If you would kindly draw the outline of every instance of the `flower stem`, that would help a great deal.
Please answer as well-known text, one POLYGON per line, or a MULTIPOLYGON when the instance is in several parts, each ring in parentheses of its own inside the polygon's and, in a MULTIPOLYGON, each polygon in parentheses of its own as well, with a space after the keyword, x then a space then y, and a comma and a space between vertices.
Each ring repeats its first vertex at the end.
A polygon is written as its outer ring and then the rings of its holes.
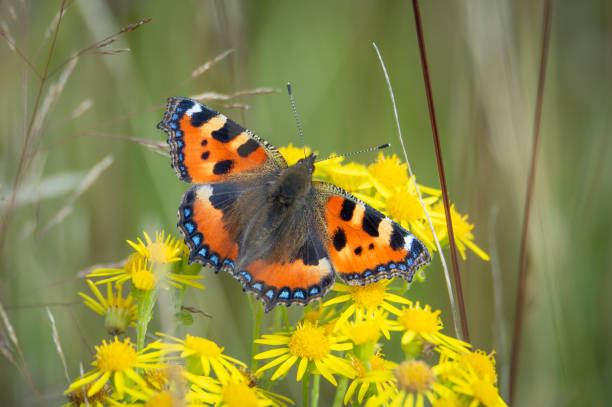
POLYGON ((313 378, 313 382, 311 400, 311 407, 318 407, 319 402, 320 384, 320 375, 314 375, 313 378))
POLYGON ((260 302, 257 300, 253 307, 254 311, 254 317, 253 336, 252 343, 251 366, 251 370, 253 371, 257 370, 257 361, 254 357, 258 352, 258 344, 254 341, 260 336, 260 332, 261 322, 263 314, 263 308, 260 302))
POLYGON ((334 398, 333 404, 332 407, 342 407, 342 404, 344 396, 345 395, 348 384, 348 378, 344 376, 342 376, 339 381, 334 398))
POLYGON ((309 403, 309 392, 310 372, 308 368, 302 380, 302 406, 304 407, 308 407, 309 403))
POLYGON ((157 297, 157 291, 155 288, 147 291, 143 291, 135 289, 138 306, 137 331, 137 347, 138 351, 142 350, 144 347, 148 324, 152 318, 153 310, 157 297))

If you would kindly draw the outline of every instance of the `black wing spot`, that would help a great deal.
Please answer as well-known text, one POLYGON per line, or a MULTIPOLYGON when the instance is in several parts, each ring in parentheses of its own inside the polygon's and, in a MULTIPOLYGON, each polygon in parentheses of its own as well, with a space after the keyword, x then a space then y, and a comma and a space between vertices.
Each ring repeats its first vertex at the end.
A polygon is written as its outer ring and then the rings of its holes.
POLYGON ((206 146, 208 142, 207 138, 206 140, 205 138, 201 143, 202 146, 206 146))
POLYGON ((392 233, 390 239, 390 245, 393 250, 399 250, 403 248, 404 246, 405 237, 406 233, 400 229, 398 225, 394 224, 393 223, 393 228, 392 233))
POLYGON ((379 235, 378 228, 383 218, 381 214, 375 211, 368 209, 365 210, 364 216, 362 220, 362 227, 364 231, 368 234, 373 237, 378 237, 379 235))
POLYGON ((210 154, 210 151, 205 151, 207 152, 202 153, 201 157, 203 160, 207 160, 210 154))
POLYGON ((217 175, 221 175, 229 173, 232 167, 233 167, 234 161, 232 160, 223 160, 216 163, 213 168, 213 173, 217 175))
POLYGON ((356 203, 349 199, 345 198, 342 204, 342 209, 341 207, 340 215, 341 219, 345 221, 349 221, 352 219, 354 210, 356 206, 356 203))
POLYGON ((249 139, 237 149, 238 154, 242 157, 248 157, 251 153, 255 151, 259 148, 259 144, 253 139, 249 139))
POLYGON ((363 250, 361 246, 358 246, 354 251, 354 253, 358 256, 360 256, 362 252, 362 250, 363 250))
POLYGON ((335 248, 337 251, 341 251, 346 245, 347 241, 345 233, 343 229, 342 228, 338 228, 334 234, 333 239, 333 244, 335 248))
POLYGON ((370 243, 368 247, 369 250, 373 250, 374 248, 374 244, 372 243, 370 243))
POLYGON ((204 123, 208 122, 211 118, 216 117, 218 113, 215 112, 204 107, 203 106, 203 110, 199 112, 194 113, 191 117, 191 125, 194 127, 201 127, 204 123))
POLYGON ((216 130, 211 133, 213 138, 223 143, 226 143, 232 140, 237 136, 244 131, 244 128, 238 125, 234 122, 228 119, 227 119, 223 127, 217 130, 216 130))

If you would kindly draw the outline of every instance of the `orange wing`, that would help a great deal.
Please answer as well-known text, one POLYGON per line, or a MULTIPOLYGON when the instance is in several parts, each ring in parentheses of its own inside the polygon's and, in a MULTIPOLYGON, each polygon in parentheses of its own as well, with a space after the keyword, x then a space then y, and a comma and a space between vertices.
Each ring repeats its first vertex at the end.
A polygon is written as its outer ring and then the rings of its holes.
POLYGON ((178 226, 181 231, 190 250, 190 261, 196 261, 204 265, 211 265, 217 272, 222 269, 232 273, 238 252, 238 246, 230 237, 224 226, 223 215, 237 198, 242 193, 230 183, 218 183, 220 184, 196 185, 185 193, 178 212, 179 217, 178 226))
POLYGON ((245 290, 256 295, 264 304, 266 313, 278 304, 289 305, 296 304, 305 305, 316 299, 323 297, 334 284, 334 272, 329 259, 325 257, 318 260, 317 264, 305 264, 303 259, 297 259, 291 262, 268 263, 265 259, 256 260, 234 275, 243 285, 245 290))
POLYGON ((423 243, 395 222, 341 189, 327 183, 315 183, 315 186, 327 196, 324 213, 329 235, 328 250, 334 268, 339 276, 350 285, 364 285, 380 280, 399 276, 410 282, 416 271, 422 266, 430 262, 430 255, 423 243))
POLYGON ((171 151, 172 166, 181 180, 194 183, 207 183, 225 181, 229 176, 268 167, 281 168, 288 167, 281 154, 264 140, 221 114, 191 99, 175 97, 169 99, 163 120, 158 124, 158 128, 166 131, 171 151))

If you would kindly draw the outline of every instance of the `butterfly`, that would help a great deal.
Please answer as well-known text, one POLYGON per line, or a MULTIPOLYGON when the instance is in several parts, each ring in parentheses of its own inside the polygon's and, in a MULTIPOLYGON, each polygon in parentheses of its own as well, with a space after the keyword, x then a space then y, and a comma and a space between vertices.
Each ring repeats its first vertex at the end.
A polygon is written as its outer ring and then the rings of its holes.
POLYGON ((397 223, 337 186, 313 179, 315 155, 309 155, 290 167, 279 151, 267 142, 223 115, 189 98, 173 97, 168 100, 164 117, 157 127, 167 133, 172 166, 181 181, 194 184, 184 195, 178 210, 178 226, 190 251, 190 261, 228 272, 241 282, 244 291, 254 294, 264 305, 266 312, 278 305, 307 304, 322 297, 332 288, 336 275, 350 285, 362 285, 398 276, 410 282, 419 268, 430 262, 429 252, 422 242, 397 223))

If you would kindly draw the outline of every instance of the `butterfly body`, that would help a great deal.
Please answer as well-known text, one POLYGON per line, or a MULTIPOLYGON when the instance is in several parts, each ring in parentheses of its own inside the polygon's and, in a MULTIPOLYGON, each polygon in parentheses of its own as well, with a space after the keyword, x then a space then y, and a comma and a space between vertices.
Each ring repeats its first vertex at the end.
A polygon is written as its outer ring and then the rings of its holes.
POLYGON ((170 98, 164 118, 158 127, 167 132, 171 151, 172 165, 180 179, 197 184, 186 192, 180 205, 178 225, 190 250, 190 260, 229 272, 242 283, 244 290, 254 294, 263 301, 267 312, 276 305, 306 304, 324 295, 332 286, 337 275, 350 284, 365 284, 399 275, 410 282, 417 269, 430 261, 429 253, 423 244, 405 229, 382 214, 334 185, 313 180, 315 155, 310 155, 290 167, 274 147, 224 116, 194 101, 183 98, 170 98))

